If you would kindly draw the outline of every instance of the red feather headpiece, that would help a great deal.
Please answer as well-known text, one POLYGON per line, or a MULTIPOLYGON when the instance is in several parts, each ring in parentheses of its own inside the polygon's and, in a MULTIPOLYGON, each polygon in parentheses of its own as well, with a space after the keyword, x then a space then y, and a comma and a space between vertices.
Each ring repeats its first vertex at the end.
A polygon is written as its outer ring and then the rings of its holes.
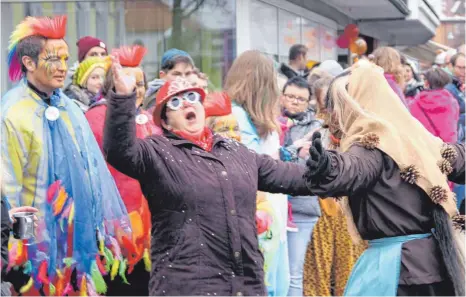
POLYGON ((66 14, 61 16, 58 16, 54 18, 38 18, 36 23, 32 26, 37 35, 43 36, 49 39, 64 39, 66 32, 67 18, 66 14))
POLYGON ((232 107, 230 99, 226 92, 214 92, 216 93, 211 93, 207 95, 203 103, 206 117, 217 116, 225 116, 231 114, 232 110, 232 107))
POLYGON ((114 54, 118 55, 121 66, 126 67, 137 67, 140 65, 143 58, 147 52, 147 50, 145 47, 137 45, 133 45, 135 46, 123 46, 117 49, 113 49, 113 54, 114 54))

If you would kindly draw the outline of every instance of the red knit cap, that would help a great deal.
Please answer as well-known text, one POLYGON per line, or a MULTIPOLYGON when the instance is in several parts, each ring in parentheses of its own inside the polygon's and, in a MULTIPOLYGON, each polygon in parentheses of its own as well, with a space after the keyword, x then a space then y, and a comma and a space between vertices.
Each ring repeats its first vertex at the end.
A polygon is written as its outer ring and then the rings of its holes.
POLYGON ((104 42, 101 40, 97 38, 90 36, 85 36, 78 40, 76 44, 78 47, 78 58, 79 62, 82 62, 87 54, 91 48, 95 47, 99 47, 103 48, 107 53, 107 48, 104 42))

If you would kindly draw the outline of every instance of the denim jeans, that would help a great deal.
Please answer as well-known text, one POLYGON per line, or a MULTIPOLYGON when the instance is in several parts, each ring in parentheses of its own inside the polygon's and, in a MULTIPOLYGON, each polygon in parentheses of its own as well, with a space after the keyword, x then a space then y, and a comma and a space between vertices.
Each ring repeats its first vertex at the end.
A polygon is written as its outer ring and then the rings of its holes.
POLYGON ((288 251, 289 255, 290 277, 290 287, 288 291, 288 296, 303 296, 303 271, 305 258, 308 245, 311 239, 313 229, 319 217, 310 217, 307 219, 302 219, 294 221, 298 228, 298 232, 288 232, 288 251))
POLYGON ((459 209, 462 202, 465 198, 465 185, 463 185, 455 184, 453 190, 456 195, 457 201, 457 208, 459 209))
POLYGON ((270 266, 267 275, 266 273, 267 283, 267 292, 268 296, 286 296, 289 289, 290 280, 288 260, 288 248, 286 240, 285 242, 280 242, 279 250, 277 252, 276 256, 271 263, 271 268, 270 266))

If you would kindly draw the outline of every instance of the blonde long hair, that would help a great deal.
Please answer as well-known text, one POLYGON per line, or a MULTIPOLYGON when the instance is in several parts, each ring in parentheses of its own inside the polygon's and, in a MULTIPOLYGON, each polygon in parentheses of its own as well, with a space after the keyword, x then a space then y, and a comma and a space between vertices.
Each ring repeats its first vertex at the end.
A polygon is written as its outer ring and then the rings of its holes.
POLYGON ((353 97, 348 94, 347 87, 350 73, 347 72, 348 75, 336 78, 329 87, 328 93, 332 98, 332 109, 330 122, 337 121, 343 135, 347 135, 347 134, 353 122, 362 117, 370 119, 376 123, 381 124, 378 118, 363 109, 353 97))
POLYGON ((405 84, 403 66, 401 62, 401 58, 400 54, 396 49, 389 47, 380 47, 373 52, 374 58, 374 63, 379 66, 383 68, 385 73, 391 74, 395 76, 395 80, 401 87, 405 84))
MULTIPOLYGON (((454 195, 448 186, 446 172, 438 165, 449 162, 447 151, 453 149, 431 134, 408 111, 391 88, 382 74, 383 69, 367 61, 361 61, 352 66, 350 75, 337 77, 330 86, 328 92, 327 104, 338 121, 343 134, 340 144, 341 151, 345 152, 354 144, 375 146, 391 158, 399 168, 401 178, 408 183, 415 184, 425 192, 433 202, 443 207, 446 213, 452 217, 457 214, 457 210, 454 195), (416 172, 413 176, 407 177, 406 172, 416 172)), ((346 215, 351 216, 348 206, 343 205, 346 215)), ((356 231, 355 226, 348 220, 350 230, 356 231)), ((352 232, 353 240, 357 236, 352 232)))
POLYGON ((281 132, 277 120, 279 113, 279 93, 277 85, 277 77, 272 60, 258 51, 254 50, 250 50, 245 52, 236 58, 226 77, 225 90, 231 99, 246 110, 257 130, 260 137, 265 137, 270 133, 274 131, 281 132))
POLYGON ((445 208, 446 212, 452 216, 457 213, 456 205, 444 171, 439 167, 439 163, 448 161, 445 150, 450 149, 438 138, 433 136, 421 123, 411 116, 409 112, 391 89, 382 74, 382 69, 367 62, 362 61, 352 67, 350 75, 337 78, 331 85, 328 92, 331 98, 333 114, 337 117, 340 127, 344 134, 341 141, 341 150, 346 152, 354 143, 363 143, 372 137, 376 137, 377 148, 392 158, 399 167, 402 172, 414 167, 417 175, 414 181, 431 199, 445 208))

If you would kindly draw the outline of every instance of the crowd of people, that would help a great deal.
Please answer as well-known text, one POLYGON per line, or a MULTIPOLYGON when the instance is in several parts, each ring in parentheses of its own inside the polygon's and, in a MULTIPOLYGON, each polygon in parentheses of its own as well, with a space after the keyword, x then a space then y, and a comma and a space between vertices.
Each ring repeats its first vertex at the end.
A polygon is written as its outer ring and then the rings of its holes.
POLYGON ((77 41, 78 61, 68 70, 69 46, 65 41, 66 16, 27 18, 11 34, 8 59, 9 78, 18 83, 1 98, 2 146, 2 295, 95 295, 314 296, 368 295, 379 296, 410 295, 464 295, 464 254, 459 231, 464 231, 464 112, 465 54, 459 51, 421 74, 394 48, 382 47, 345 70, 337 61, 327 60, 308 68, 306 46, 297 44, 290 48, 289 63, 275 64, 271 58, 253 49, 239 55, 227 73, 222 91, 209 89, 209 78, 196 67, 188 52, 173 48, 166 51, 161 58, 159 78, 147 78, 141 65, 148 49, 140 45, 124 45, 110 52, 104 41, 88 35, 77 41), (34 212, 36 223, 34 238, 15 238, 10 234, 15 212, 34 212), (68 76, 72 83, 64 85, 68 76))

